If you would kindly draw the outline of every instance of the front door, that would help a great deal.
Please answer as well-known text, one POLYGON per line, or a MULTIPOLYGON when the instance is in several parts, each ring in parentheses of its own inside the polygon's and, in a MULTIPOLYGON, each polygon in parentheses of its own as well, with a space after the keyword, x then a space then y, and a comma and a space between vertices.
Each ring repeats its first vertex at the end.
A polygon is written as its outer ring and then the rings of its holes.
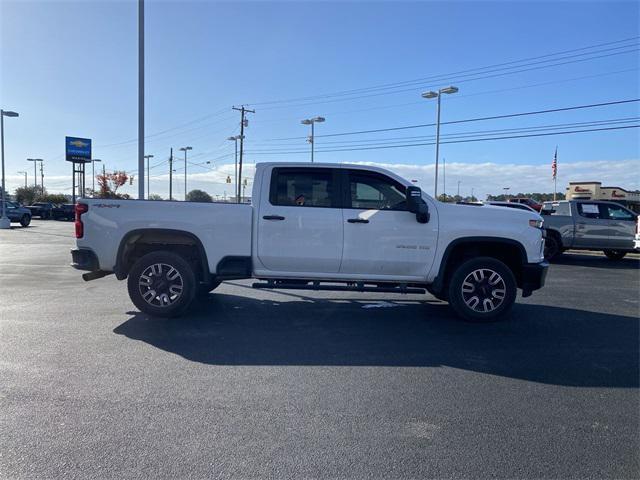
POLYGON ((374 278, 378 276, 403 277, 425 277, 433 261, 437 238, 436 220, 427 224, 418 223, 415 214, 406 210, 405 187, 393 179, 380 173, 355 169, 344 169, 343 203, 345 207, 342 216, 344 232, 344 245, 342 263, 339 273, 360 275, 366 278, 374 278))
POLYGON ((335 273, 339 271, 342 256, 343 236, 342 214, 339 205, 339 185, 335 169, 309 167, 273 168, 268 200, 261 201, 258 222, 258 231, 257 254, 259 260, 268 271, 284 273, 286 272, 335 273))
POLYGON ((609 248, 616 249, 624 249, 629 250, 633 248, 636 229, 637 216, 628 210, 619 205, 612 204, 601 204, 600 206, 609 223, 609 248))

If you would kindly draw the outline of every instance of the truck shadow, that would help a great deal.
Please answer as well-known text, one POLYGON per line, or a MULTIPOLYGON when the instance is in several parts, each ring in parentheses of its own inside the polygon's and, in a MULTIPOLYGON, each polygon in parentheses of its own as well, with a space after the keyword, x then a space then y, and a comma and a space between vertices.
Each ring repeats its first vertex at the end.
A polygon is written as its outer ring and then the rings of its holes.
POLYGON ((293 295, 282 302, 218 293, 209 297, 185 317, 174 319, 160 319, 137 313, 114 329, 114 333, 144 342, 192 361, 214 365, 435 367, 445 366, 530 381, 567 386, 639 388, 638 343, 639 323, 636 318, 556 307, 526 304, 516 305, 511 320, 492 324, 476 325, 456 321, 446 304, 430 304, 421 302, 385 303, 394 308, 364 308, 367 302, 338 299, 311 299, 293 295))
POLYGON ((640 259, 631 257, 628 256, 621 260, 610 260, 603 255, 602 256, 577 254, 573 253, 566 253, 552 260, 552 265, 560 265, 575 266, 606 269, 611 270, 615 269, 630 270, 640 270, 640 259))

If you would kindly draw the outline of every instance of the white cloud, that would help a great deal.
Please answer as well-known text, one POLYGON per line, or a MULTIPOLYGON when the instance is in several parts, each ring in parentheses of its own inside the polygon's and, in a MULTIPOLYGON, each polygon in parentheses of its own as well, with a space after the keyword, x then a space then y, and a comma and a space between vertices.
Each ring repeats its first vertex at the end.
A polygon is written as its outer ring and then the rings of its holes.
MULTIPOLYGON (((553 192, 550 162, 543 164, 500 164, 492 162, 472 163, 446 163, 446 192, 455 195, 458 181, 460 181, 460 194, 469 195, 472 187, 475 194, 481 198, 487 193, 497 194, 502 192, 503 187, 510 187, 510 193, 527 192, 553 192)), ((613 185, 628 189, 640 189, 640 159, 630 159, 611 161, 604 160, 566 163, 560 162, 558 168, 558 191, 563 192, 569 181, 600 181, 605 185, 613 185)), ((208 171, 197 173, 190 173, 188 177, 188 190, 198 188, 206 191, 213 195, 233 195, 234 185, 226 183, 227 177, 234 178, 234 164, 220 164, 208 171)), ((389 164, 369 162, 355 162, 364 165, 374 165, 389 169, 410 180, 417 180, 417 184, 429 193, 433 192, 434 165, 402 164, 389 164)), ((45 179, 45 185, 50 192, 70 193, 71 180, 69 176, 52 176, 45 179)), ((151 193, 158 193, 164 197, 168 196, 168 174, 151 177, 151 193)), ((174 174, 174 197, 182 200, 184 193, 184 175, 178 172, 174 174)), ((244 164, 243 169, 243 178, 249 178, 247 193, 251 190, 255 169, 255 164, 244 164)), ((7 175, 7 190, 12 191, 15 187, 23 185, 24 178, 19 175, 7 175)), ((131 186, 127 185, 121 190, 134 196, 137 192, 136 182, 131 186)), ((439 192, 443 190, 443 170, 441 165, 439 177, 439 192)), ((90 184, 90 176, 86 183, 90 184)))

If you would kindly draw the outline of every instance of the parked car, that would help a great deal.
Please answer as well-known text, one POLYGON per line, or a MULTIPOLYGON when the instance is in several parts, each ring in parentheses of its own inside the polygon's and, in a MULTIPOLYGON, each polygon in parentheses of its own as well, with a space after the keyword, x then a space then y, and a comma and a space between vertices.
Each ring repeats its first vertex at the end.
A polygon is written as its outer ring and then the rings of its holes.
POLYGON ((542 208, 542 204, 530 198, 522 197, 518 198, 512 198, 508 199, 508 202, 512 203, 525 205, 529 207, 538 212, 540 212, 542 208))
POLYGON ((506 207, 507 208, 512 208, 529 211, 531 212, 538 213, 538 211, 524 203, 511 202, 497 201, 487 201, 483 204, 489 205, 506 207))
POLYGON ((439 203, 407 180, 378 167, 359 165, 290 163, 257 164, 251 205, 239 204, 82 199, 76 206, 76 247, 72 252, 73 267, 90 271, 82 276, 88 281, 113 273, 121 280, 127 278, 130 298, 141 311, 156 316, 175 316, 185 311, 197 294, 210 292, 226 279, 255 278, 254 288, 358 291, 365 292, 430 293, 448 302, 459 316, 470 321, 492 321, 504 316, 515 301, 518 287, 526 297, 544 285, 548 265, 543 256, 542 220, 538 214, 513 209, 439 203))
POLYGON ((571 200, 573 201, 544 202, 542 212, 546 231, 545 254, 546 259, 553 259, 567 249, 584 250, 601 250, 609 259, 616 260, 622 259, 627 253, 635 251, 637 247, 634 243, 634 238, 638 231, 638 215, 632 211, 614 202, 583 200, 571 200))
POLYGON ((52 212, 52 218, 58 220, 74 220, 75 214, 75 204, 61 204, 53 207, 52 212))
MULTIPOLYGON (((30 210, 26 208, 21 206, 15 202, 7 201, 6 204, 6 214, 11 222, 19 222, 22 227, 28 227, 31 221, 31 214, 30 210)), ((0 199, 0 213, 2 210, 2 202, 0 199)))
POLYGON ((53 204, 48 202, 37 202, 27 207, 31 212, 32 218, 37 216, 43 219, 48 219, 52 217, 53 204))

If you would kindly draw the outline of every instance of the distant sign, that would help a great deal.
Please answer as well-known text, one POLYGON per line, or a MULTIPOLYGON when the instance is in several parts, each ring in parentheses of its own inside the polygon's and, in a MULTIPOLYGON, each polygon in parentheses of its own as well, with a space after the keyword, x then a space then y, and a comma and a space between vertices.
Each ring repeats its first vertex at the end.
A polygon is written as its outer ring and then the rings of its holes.
POLYGON ((91 163, 91 139, 87 139, 74 137, 65 137, 65 141, 66 161, 80 163, 91 163))

